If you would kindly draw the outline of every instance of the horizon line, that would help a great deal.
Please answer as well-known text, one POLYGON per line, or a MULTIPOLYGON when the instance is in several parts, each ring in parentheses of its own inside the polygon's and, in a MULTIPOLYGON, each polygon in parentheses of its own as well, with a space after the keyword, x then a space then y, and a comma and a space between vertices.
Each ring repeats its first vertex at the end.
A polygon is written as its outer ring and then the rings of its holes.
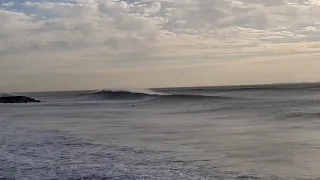
MULTIPOLYGON (((275 83, 255 84, 241 84, 231 85, 227 85, 199 86, 186 86, 166 87, 160 87, 134 88, 127 88, 130 89, 140 89, 159 90, 163 90, 168 89, 166 90, 183 89, 194 89, 199 88, 203 89, 210 88, 220 89, 227 88, 245 88, 249 89, 259 87, 266 87, 273 86, 271 87, 286 85, 315 85, 319 84, 320 86, 320 81, 317 81, 313 82, 297 82, 279 83, 275 83)), ((99 89, 95 89, 69 90, 50 90, 46 91, 46 90, 34 91, 30 91, 10 92, 1 92, 0 90, 0 93, 14 93, 18 94, 25 93, 41 93, 60 92, 72 92, 91 91, 95 91, 101 89, 109 89, 107 88, 97 88, 99 89)), ((111 89, 117 89, 115 88, 108 88, 111 89)), ((121 89, 127 89, 125 88, 118 88, 121 89)))

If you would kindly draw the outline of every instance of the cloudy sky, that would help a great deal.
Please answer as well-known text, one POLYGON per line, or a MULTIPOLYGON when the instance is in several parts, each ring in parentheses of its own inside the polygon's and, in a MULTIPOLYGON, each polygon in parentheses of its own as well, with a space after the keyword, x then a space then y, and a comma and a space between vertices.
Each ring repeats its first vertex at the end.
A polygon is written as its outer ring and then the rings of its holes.
POLYGON ((270 83, 308 81, 320 81, 320 73, 317 68, 320 64, 319 56, 320 52, 320 0, 132 0, 11 0, 0 0, 0 91, 18 91, 113 88, 180 86, 270 83))

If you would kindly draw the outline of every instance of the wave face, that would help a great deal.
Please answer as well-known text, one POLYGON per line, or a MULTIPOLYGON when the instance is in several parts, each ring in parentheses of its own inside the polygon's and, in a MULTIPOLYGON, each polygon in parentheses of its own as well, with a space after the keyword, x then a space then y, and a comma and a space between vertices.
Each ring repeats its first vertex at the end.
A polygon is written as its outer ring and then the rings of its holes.
POLYGON ((231 97, 217 96, 212 95, 190 94, 184 94, 180 93, 174 94, 166 93, 162 93, 149 90, 136 91, 124 90, 100 90, 95 92, 94 92, 87 96, 88 97, 94 98, 96 100, 149 100, 155 99, 162 100, 169 100, 167 101, 173 100, 177 101, 190 100, 201 100, 220 99, 232 99, 231 97))
POLYGON ((106 100, 126 100, 139 99, 146 98, 154 96, 155 95, 144 92, 138 92, 122 90, 102 90, 95 92, 90 95, 94 97, 99 97, 106 100))

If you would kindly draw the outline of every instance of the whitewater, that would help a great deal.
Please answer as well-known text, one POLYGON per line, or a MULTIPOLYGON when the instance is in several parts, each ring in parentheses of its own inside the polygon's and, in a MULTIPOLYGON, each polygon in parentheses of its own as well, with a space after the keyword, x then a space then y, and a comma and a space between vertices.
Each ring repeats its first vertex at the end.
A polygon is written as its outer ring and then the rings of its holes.
POLYGON ((0 104, 0 179, 24 179, 28 180, 77 179, 124 179, 155 179, 159 180, 180 179, 262 179, 320 179, 320 84, 284 84, 277 85, 214 87, 171 88, 140 90, 126 89, 106 89, 87 91, 12 93, 0 95, 4 97, 17 96, 26 96, 42 101, 39 103, 11 104, 0 104))

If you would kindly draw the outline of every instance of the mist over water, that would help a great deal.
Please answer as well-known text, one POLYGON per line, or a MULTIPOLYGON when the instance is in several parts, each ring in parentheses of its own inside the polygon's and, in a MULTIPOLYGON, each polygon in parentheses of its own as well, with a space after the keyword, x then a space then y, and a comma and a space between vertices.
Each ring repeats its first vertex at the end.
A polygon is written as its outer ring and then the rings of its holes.
POLYGON ((315 179, 319 177, 320 157, 319 145, 320 141, 320 93, 318 84, 305 84, 303 85, 278 85, 212 88, 206 87, 141 90, 113 90, 107 89, 96 91, 30 93, 22 94, 43 101, 37 104, 28 104, 0 105, 0 113, 1 133, 0 178, 37 179, 151 179, 315 179))

